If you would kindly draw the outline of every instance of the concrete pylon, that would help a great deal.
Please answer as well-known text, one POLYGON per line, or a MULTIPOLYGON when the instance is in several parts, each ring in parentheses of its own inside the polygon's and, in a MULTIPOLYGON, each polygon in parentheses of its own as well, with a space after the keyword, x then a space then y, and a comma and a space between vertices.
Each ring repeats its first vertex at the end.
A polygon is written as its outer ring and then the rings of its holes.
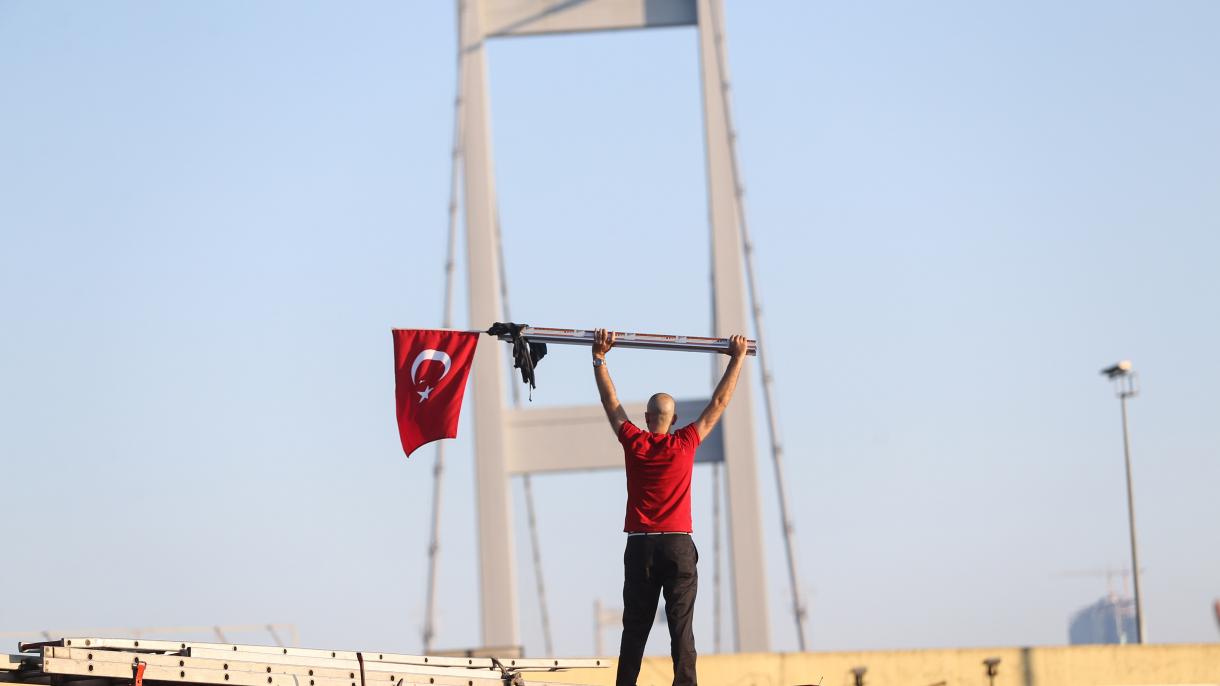
MULTIPOLYGON (((471 328, 485 328, 501 316, 499 271, 485 43, 490 38, 573 32, 695 25, 698 30, 706 147, 710 238, 713 260, 713 299, 718 337, 748 331, 743 245, 733 178, 729 133, 721 97, 727 74, 721 74, 716 50, 723 50, 723 25, 716 27, 712 17, 724 16, 717 0, 458 0, 461 19, 464 177, 469 313, 471 328)), ((497 345, 483 345, 475 356, 473 376, 482 640, 487 647, 520 645, 510 494, 511 474, 572 469, 570 457, 561 453, 562 446, 607 444, 606 451, 596 447, 574 469, 621 468, 621 457, 607 437, 600 407, 514 409, 506 403, 504 356, 497 345), (556 425, 563 425, 563 441, 525 440, 556 425)), ((752 372, 745 367, 734 398, 717 429, 723 437, 700 448, 699 461, 725 461, 736 646, 743 652, 769 651, 770 631, 755 438, 752 372)))

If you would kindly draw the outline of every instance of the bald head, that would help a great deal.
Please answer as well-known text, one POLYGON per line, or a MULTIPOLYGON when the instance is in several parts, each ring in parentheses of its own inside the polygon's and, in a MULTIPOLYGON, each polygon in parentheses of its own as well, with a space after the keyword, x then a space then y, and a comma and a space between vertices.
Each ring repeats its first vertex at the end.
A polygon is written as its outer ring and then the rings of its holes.
POLYGON ((676 408, 674 399, 666 393, 656 393, 649 399, 646 409, 646 420, 650 431, 657 433, 667 433, 670 427, 676 418, 675 413, 676 408))

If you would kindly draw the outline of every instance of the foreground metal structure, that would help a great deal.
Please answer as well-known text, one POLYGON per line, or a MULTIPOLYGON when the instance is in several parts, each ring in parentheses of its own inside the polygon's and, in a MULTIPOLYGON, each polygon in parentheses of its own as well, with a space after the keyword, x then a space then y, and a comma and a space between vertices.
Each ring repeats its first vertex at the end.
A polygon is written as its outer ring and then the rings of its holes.
MULTIPOLYGON (((459 4, 459 76, 458 125, 463 166, 469 318, 474 327, 497 321, 503 311, 497 206, 493 169, 485 43, 491 38, 592 31, 692 26, 698 30, 709 205, 714 325, 717 334, 748 331, 746 261, 741 209, 742 191, 737 179, 731 128, 726 103, 728 82, 719 17, 723 15, 719 0, 462 0, 459 4)), ((509 476, 534 472, 621 467, 621 458, 606 439, 604 421, 598 406, 515 410, 506 403, 504 356, 496 346, 481 346, 476 354, 472 381, 474 405, 482 642, 486 645, 520 645, 515 558, 509 476), (562 447, 606 445, 606 454, 575 461, 562 447), (556 425, 562 425, 564 436, 555 435, 556 425)), ((736 647, 743 652, 767 651, 771 645, 754 424, 754 391, 748 367, 719 429, 728 495, 728 524, 736 647)))
POLYGON ((234 644, 84 637, 18 644, 19 654, 0 655, 0 683, 58 684, 70 681, 80 686, 143 686, 143 682, 205 684, 220 686, 377 686, 432 685, 447 686, 496 686, 502 684, 523 685, 526 673, 607 667, 610 662, 600 659, 535 659, 480 657, 452 657, 234 644))
MULTIPOLYGON (((660 350, 696 352, 727 352, 729 348, 729 340, 724 338, 628 332, 614 332, 616 336, 615 347, 660 350)), ((595 332, 592 330, 572 329, 527 326, 521 329, 520 335, 530 341, 554 344, 593 346, 595 332)), ((757 355, 757 341, 747 340, 747 355, 757 355)), ((509 335, 500 335, 500 339, 506 341, 512 340, 509 335)))

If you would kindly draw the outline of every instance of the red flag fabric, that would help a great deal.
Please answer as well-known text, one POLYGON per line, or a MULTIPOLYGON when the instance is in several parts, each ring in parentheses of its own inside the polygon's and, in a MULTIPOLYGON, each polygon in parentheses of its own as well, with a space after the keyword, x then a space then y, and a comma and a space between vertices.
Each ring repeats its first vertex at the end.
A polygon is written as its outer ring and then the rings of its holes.
POLYGON ((408 457, 417 448, 432 441, 456 437, 462 401, 479 336, 478 332, 394 329, 393 334, 396 379, 395 388, 398 426, 403 449, 408 457))

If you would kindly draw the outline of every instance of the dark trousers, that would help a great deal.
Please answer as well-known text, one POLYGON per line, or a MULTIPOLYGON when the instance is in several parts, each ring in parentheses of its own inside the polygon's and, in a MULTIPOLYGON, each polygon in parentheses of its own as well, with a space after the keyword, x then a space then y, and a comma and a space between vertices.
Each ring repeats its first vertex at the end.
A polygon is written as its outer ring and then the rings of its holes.
POLYGON ((664 593, 666 617, 670 634, 675 686, 696 686, 696 653, 692 628, 694 607, 697 591, 697 569, 698 553, 691 537, 682 533, 629 537, 624 554, 623 627, 616 682, 617 686, 635 686, 648 636, 657 611, 659 593, 664 593))

